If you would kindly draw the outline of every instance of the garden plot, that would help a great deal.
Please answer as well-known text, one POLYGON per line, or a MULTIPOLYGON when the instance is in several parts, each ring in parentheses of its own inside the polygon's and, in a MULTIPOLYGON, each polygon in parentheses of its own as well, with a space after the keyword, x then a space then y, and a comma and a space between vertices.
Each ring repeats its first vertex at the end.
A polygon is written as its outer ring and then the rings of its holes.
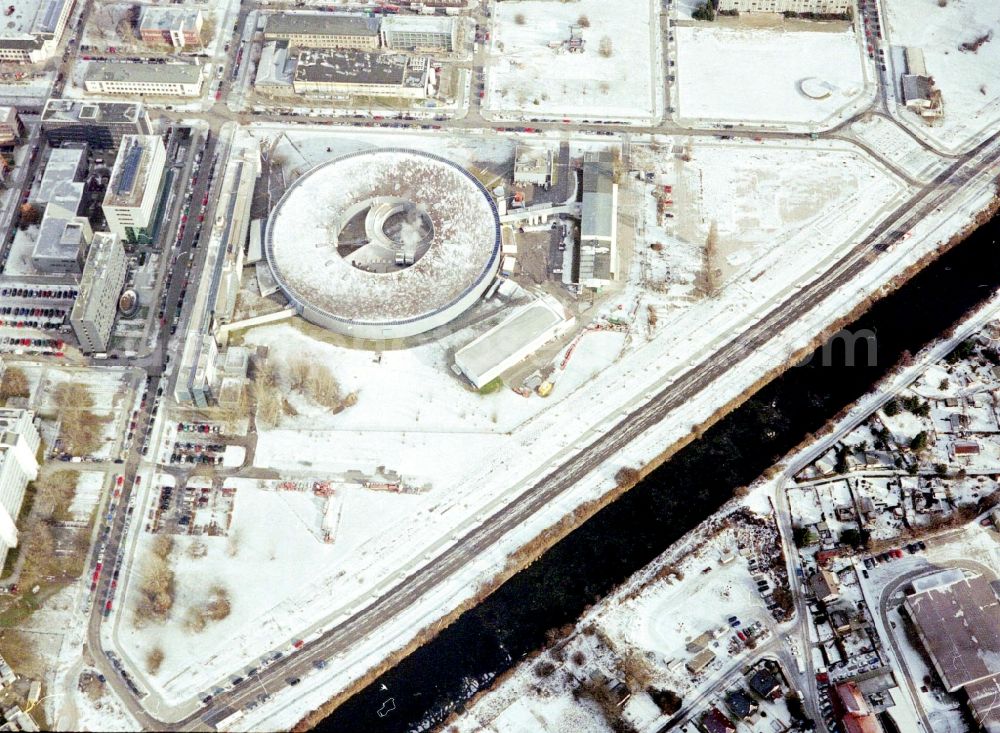
POLYGON ((503 116, 608 118, 645 120, 655 117, 663 107, 659 92, 659 31, 653 4, 648 0, 624 0, 618 3, 593 2, 553 3, 542 0, 497 4, 487 77, 485 105, 489 111, 503 116), (560 48, 560 44, 570 39, 570 25, 586 25, 581 28, 584 50, 576 53, 560 48))
MULTIPOLYGON (((948 149, 964 148, 987 135, 1000 119, 1000 3, 977 0, 951 0, 943 4, 935 0, 891 0, 886 3, 886 37, 893 46, 915 47, 923 51, 927 71, 942 94, 944 115, 940 122, 930 127, 909 111, 900 112, 916 131, 948 149), (975 51, 962 49, 962 44, 979 45, 975 51)), ((896 74, 902 73, 903 69, 895 68, 896 74)))
POLYGON ((808 31, 695 25, 677 27, 677 114, 686 121, 706 121, 712 123, 751 123, 786 127, 806 125, 814 127, 828 126, 849 115, 858 103, 873 97, 874 85, 866 89, 866 73, 856 35, 841 23, 808 31), (802 88, 807 89, 819 99, 807 95, 802 88))

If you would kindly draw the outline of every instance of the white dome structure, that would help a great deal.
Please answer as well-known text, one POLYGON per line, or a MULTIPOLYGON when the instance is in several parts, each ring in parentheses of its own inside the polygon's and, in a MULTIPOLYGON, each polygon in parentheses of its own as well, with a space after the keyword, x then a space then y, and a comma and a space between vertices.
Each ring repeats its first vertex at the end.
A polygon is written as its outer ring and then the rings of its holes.
POLYGON ((269 216, 265 237, 265 256, 280 287, 303 318, 338 333, 363 339, 383 340, 409 337, 448 323, 475 303, 491 284, 500 264, 500 224, 493 198, 473 176, 452 162, 435 155, 407 149, 385 148, 353 153, 316 166, 291 184, 269 216))

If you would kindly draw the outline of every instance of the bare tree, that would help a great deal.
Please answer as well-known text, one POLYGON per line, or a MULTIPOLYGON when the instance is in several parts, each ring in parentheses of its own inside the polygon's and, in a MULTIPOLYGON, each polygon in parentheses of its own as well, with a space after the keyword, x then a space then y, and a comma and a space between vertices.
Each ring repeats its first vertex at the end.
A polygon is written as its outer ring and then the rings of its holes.
POLYGON ((157 674, 166 655, 160 646, 156 646, 147 653, 146 658, 146 668, 149 673, 153 675, 157 674))
POLYGON ((613 46, 611 38, 609 36, 605 36, 600 39, 599 46, 599 55, 604 58, 610 58, 613 54, 613 46))
POLYGON ((24 371, 17 367, 11 367, 6 370, 0 383, 0 398, 6 399, 15 398, 27 398, 31 395, 26 375, 24 371))

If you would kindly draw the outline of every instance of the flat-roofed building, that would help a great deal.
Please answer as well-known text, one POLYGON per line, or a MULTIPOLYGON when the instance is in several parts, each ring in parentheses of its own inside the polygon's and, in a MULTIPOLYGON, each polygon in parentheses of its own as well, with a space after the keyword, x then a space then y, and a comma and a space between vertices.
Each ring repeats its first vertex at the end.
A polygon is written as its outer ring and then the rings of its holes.
POLYGON ((118 147, 123 136, 129 134, 150 134, 153 128, 142 102, 87 101, 67 99, 49 99, 44 106, 41 116, 41 129, 50 145, 56 146, 71 143, 85 143, 95 149, 114 149, 118 147))
POLYGON ((428 58, 393 54, 374 53, 353 50, 332 52, 318 51, 303 51, 299 53, 293 81, 294 92, 298 94, 315 94, 332 97, 369 96, 393 97, 418 99, 428 96, 430 85, 430 66, 428 58))
POLYGON ((544 185, 551 182, 553 166, 553 151, 549 148, 531 145, 519 144, 516 148, 514 174, 514 183, 522 184, 544 185))
POLYGON ((125 251, 116 234, 108 232, 98 232, 94 236, 78 288, 78 294, 70 314, 70 323, 79 342, 81 351, 87 354, 106 351, 109 344, 119 296, 125 282, 127 265, 125 251))
POLYGON ((156 204, 158 200, 166 161, 166 151, 161 137, 156 135, 131 135, 123 137, 102 206, 109 229, 125 241, 134 242, 148 236, 156 204))
POLYGON ((33 187, 29 195, 29 202, 38 205, 47 205, 56 193, 56 189, 61 183, 82 182, 86 169, 86 145, 52 149, 47 160, 39 183, 33 187))
POLYGON ((54 55, 74 5, 74 0, 18 0, 18 2, 9 4, 0 25, 0 62, 40 63, 54 55))
POLYGON ((567 332, 574 322, 573 317, 568 317, 560 305, 549 297, 544 297, 517 309, 501 322, 456 352, 455 364, 478 390, 535 352, 545 343, 567 332))
POLYGON ((0 407, 0 566, 4 562, 9 549, 17 545, 18 537, 16 522, 24 497, 27 484, 37 477, 38 467, 37 454, 40 443, 40 436, 34 424, 34 412, 27 410, 0 407))
POLYGON ((21 121, 17 108, 12 106, 0 106, 0 147, 12 147, 19 143, 23 137, 24 127, 21 121))
POLYGON ((146 96, 198 97, 201 93, 203 78, 203 69, 199 64, 169 63, 162 64, 119 62, 91 62, 84 73, 84 88, 89 93, 146 96))
POLYGON ((752 12, 828 15, 846 15, 852 5, 848 0, 718 0, 717 8, 718 12, 754 13, 752 12))
POLYGON ((297 59, 289 53, 289 45, 287 41, 274 41, 265 44, 262 48, 254 81, 254 88, 261 93, 275 95, 289 95, 294 93, 293 83, 297 59))
POLYGON ((940 571, 913 581, 911 591, 904 600, 903 607, 913 623, 936 672, 949 692, 963 690, 973 716, 984 730, 994 733, 1000 729, 1000 648, 1000 602, 994 584, 981 575, 969 574, 957 567, 940 571))
POLYGON ((264 41, 274 41, 285 40, 293 47, 314 48, 374 50, 379 47, 379 18, 358 14, 341 13, 289 12, 277 12, 267 16, 264 34, 264 41))
POLYGON ((166 43, 178 48, 202 44, 201 36, 204 20, 202 11, 197 8, 150 6, 142 6, 139 25, 140 36, 146 43, 166 43))
POLYGON ((79 215, 84 189, 83 182, 64 180, 56 183, 47 195, 46 208, 41 220, 31 258, 32 264, 36 270, 46 273, 81 273, 87 248, 92 238, 92 231, 88 218, 79 215))
POLYGON ((457 37, 457 24, 455 18, 444 16, 433 16, 389 15, 382 20, 381 27, 382 42, 385 47, 392 50, 442 51, 449 52, 454 51, 458 44, 457 37))
MULTIPOLYGON (((182 403, 203 407, 217 400, 221 389, 219 353, 216 337, 219 326, 231 320, 243 268, 244 248, 250 226, 250 209, 253 191, 261 172, 260 152, 256 146, 249 144, 231 154, 222 178, 215 219, 206 248, 205 262, 198 281, 178 368, 174 389, 175 400, 182 403)), ((223 373, 228 368, 223 361, 223 373)))
POLYGON ((614 179, 614 159, 610 152, 585 153, 583 169, 583 192, 579 262, 579 282, 586 287, 600 287, 607 281, 615 279, 617 264, 617 218, 618 186, 614 179))

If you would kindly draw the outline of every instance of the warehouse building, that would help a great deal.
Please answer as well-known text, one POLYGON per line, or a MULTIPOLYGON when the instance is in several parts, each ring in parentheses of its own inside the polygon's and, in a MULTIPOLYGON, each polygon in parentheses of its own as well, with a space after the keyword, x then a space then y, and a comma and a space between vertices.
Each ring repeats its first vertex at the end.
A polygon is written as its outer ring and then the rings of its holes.
POLYGON ((828 15, 846 15, 853 4, 847 0, 718 0, 717 8, 718 12, 752 13, 756 12, 767 13, 782 13, 828 15))
POLYGON ((8 550, 18 544, 16 521, 24 499, 27 483, 37 478, 38 468, 37 454, 40 444, 40 436, 34 424, 34 412, 27 410, 0 407, 0 567, 5 561, 8 550))
POLYGON ((66 99, 48 99, 41 113, 41 126, 43 134, 51 146, 57 146, 72 143, 85 143, 95 149, 117 149, 124 135, 133 134, 149 135, 152 130, 148 115, 143 105, 138 102, 85 101, 66 99))
POLYGON ((913 581, 911 591, 904 600, 903 608, 913 622, 923 646, 944 686, 951 693, 963 691, 972 714, 981 727, 989 733, 1000 732, 1000 601, 992 584, 981 575, 968 575, 961 569, 953 568, 939 571, 913 581))
POLYGON ((156 135, 131 135, 123 137, 102 206, 109 230, 127 242, 148 241, 150 234, 150 228, 163 181, 166 158, 166 151, 161 137, 156 135))
POLYGON ((127 265, 125 251, 116 234, 100 232, 94 235, 78 289, 78 295, 70 314, 70 323, 79 342, 81 351, 86 354, 107 351, 109 343, 119 297, 125 282, 127 265))
POLYGON ((186 46, 201 45, 201 35, 204 19, 201 9, 188 9, 181 7, 142 6, 139 27, 139 32, 142 40, 148 43, 167 43, 178 49, 186 46))
POLYGON ((574 321, 554 299, 546 296, 517 309, 501 322, 456 352, 454 363, 478 390, 534 353, 544 344, 568 332, 574 321))
POLYGON ((373 50, 379 48, 379 19, 359 14, 279 12, 267 16, 264 34, 264 41, 287 41, 292 47, 313 48, 373 50))
POLYGON ((303 51, 299 54, 293 81, 293 87, 296 94, 315 94, 330 97, 373 96, 419 99, 429 95, 431 84, 431 72, 428 58, 392 54, 372 53, 365 51, 303 51))
POLYGON ((201 94, 203 80, 202 67, 194 64, 174 63, 159 64, 116 62, 90 62, 84 76, 84 88, 89 93, 148 96, 196 97, 201 94))
POLYGON ((74 6, 74 0, 20 0, 16 3, 9 4, 4 15, 4 21, 0 30, 0 62, 33 63, 41 63, 55 55, 60 40, 74 6))
POLYGON ((413 16, 389 15, 381 22, 381 34, 383 45, 392 50, 431 51, 429 50, 451 52, 457 48, 457 23, 453 17, 439 16, 413 16))
POLYGON ((610 152, 585 153, 583 171, 583 192, 579 262, 579 283, 585 287, 600 288, 608 281, 614 279, 617 265, 617 221, 618 185, 614 181, 614 159, 610 152))

